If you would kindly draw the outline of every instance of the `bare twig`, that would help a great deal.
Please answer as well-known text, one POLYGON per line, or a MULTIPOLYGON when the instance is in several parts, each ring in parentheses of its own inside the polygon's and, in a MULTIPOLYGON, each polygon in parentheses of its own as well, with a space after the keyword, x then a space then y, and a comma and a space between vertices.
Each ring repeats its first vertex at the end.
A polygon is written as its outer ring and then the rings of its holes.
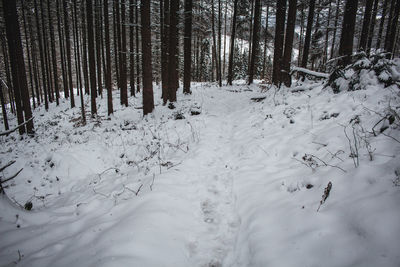
POLYGON ((22 167, 17 173, 10 177, 4 180, 1 180, 0 178, 0 184, 2 184, 6 182, 15 178, 23 169, 22 167))
POLYGON ((6 169, 6 168, 10 166, 16 162, 17 161, 13 160, 9 162, 4 166, 0 168, 0 172, 1 172, 6 169))
POLYGON ((34 117, 31 117, 31 118, 24 122, 9 130, 2 132, 0 132, 0 136, 8 135, 9 134, 17 130, 21 127, 22 127, 28 123, 32 120, 33 120, 34 117))

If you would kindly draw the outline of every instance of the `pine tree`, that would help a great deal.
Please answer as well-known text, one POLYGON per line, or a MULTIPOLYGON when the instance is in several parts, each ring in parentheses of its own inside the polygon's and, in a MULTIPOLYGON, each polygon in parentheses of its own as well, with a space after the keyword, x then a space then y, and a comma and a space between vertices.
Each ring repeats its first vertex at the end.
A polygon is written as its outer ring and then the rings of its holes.
MULTIPOLYGON (((154 100, 152 82, 152 66, 151 59, 152 55, 151 48, 151 37, 150 14, 150 1, 141 1, 141 6, 140 10, 141 14, 141 26, 142 48, 143 58, 142 62, 143 80, 143 115, 147 115, 147 114, 152 112, 154 108, 154 100)), ((174 9, 171 4, 171 10, 175 10, 174 9)), ((171 1, 174 2, 174 0, 171 1)))
POLYGON ((307 67, 309 52, 311 40, 311 34, 314 17, 315 1, 316 0, 310 0, 308 17, 307 22, 306 33, 303 51, 302 56, 302 62, 301 66, 304 68, 306 68, 307 67))
POLYGON ((92 0, 86 0, 86 9, 88 41, 89 66, 90 85, 91 91, 90 89, 91 99, 91 112, 93 118, 97 113, 96 100, 96 83, 95 56, 94 45, 93 22, 93 13, 92 0))
MULTIPOLYGON (((285 13, 286 15, 286 0, 278 0, 276 10, 277 8, 276 16, 275 35, 274 48, 273 71, 272 79, 272 83, 277 86, 280 86, 281 82, 282 60, 283 53, 284 37, 285 13)), ((310 0, 313 1, 315 0, 310 0)))
POLYGON ((105 72, 106 70, 105 79, 105 84, 107 91, 107 101, 108 115, 112 114, 113 112, 112 91, 112 87, 111 66, 111 60, 110 45, 109 24, 108 4, 108 0, 103 0, 104 8, 103 6, 104 14, 104 25, 105 33, 104 31, 105 39, 106 63, 106 67, 105 72))
POLYGON ((343 57, 339 60, 339 65, 346 66, 351 62, 351 57, 353 49, 353 42, 355 25, 357 9, 358 1, 346 0, 345 11, 344 15, 341 35, 339 51, 339 56, 343 57))
POLYGON ((233 77, 234 49, 235 45, 236 29, 236 20, 238 4, 238 0, 234 0, 233 14, 232 23, 230 46, 229 60, 228 69, 228 85, 232 85, 233 77))
POLYGON ((296 16, 297 4, 297 0, 289 0, 288 17, 287 21, 285 39, 285 43, 282 64, 282 74, 281 72, 282 77, 281 81, 288 87, 292 86, 291 85, 290 66, 292 56, 293 44, 294 33, 296 16))
POLYGON ((184 76, 183 91, 186 95, 191 93, 190 87, 191 77, 191 60, 192 62, 191 54, 192 32, 192 0, 185 0, 185 4, 184 8, 185 12, 185 16, 184 43, 184 76))

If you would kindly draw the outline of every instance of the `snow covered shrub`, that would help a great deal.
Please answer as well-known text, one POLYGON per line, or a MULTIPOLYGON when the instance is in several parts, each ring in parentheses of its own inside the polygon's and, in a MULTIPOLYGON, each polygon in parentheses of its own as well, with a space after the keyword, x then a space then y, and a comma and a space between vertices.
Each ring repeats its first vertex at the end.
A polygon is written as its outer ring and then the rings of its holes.
POLYGON ((365 53, 360 53, 355 58, 353 63, 345 67, 338 67, 331 73, 326 86, 330 86, 332 88, 334 93, 338 93, 342 91, 352 91, 365 89, 367 86, 372 85, 382 84, 386 87, 397 83, 400 79, 400 75, 398 69, 400 69, 400 65, 397 60, 393 60, 387 59, 385 53, 380 53, 372 55, 368 57, 365 53))

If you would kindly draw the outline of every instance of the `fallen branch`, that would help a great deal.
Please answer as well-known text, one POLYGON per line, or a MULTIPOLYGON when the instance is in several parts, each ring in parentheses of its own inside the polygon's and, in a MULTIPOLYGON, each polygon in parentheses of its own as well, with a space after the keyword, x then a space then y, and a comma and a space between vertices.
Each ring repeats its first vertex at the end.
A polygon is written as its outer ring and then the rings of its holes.
POLYGON ((11 161, 4 166, 0 168, 0 172, 2 172, 2 171, 16 162, 17 161, 13 160, 11 161))
POLYGON ((0 178, 0 184, 2 184, 15 178, 23 169, 22 167, 17 173, 10 177, 4 180, 1 180, 0 178))
POLYGON ((318 72, 314 71, 304 68, 298 67, 293 67, 290 73, 291 76, 294 72, 300 72, 317 77, 322 78, 329 78, 329 74, 325 73, 318 72))
POLYGON ((21 127, 25 125, 31 121, 32 119, 33 121, 33 117, 30 118, 30 119, 11 129, 3 132, 0 132, 0 136, 8 135, 9 134, 17 130, 21 127))

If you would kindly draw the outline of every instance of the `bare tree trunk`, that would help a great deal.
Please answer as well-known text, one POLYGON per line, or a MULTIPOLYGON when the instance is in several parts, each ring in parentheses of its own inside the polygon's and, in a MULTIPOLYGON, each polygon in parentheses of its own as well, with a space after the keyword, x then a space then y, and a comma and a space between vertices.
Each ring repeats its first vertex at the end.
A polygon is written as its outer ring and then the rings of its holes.
POLYGON ((372 14, 370 27, 369 30, 367 46, 367 52, 369 55, 372 44, 372 40, 373 38, 376 21, 377 10, 378 6, 379 0, 375 0, 374 3, 373 10, 372 14))
POLYGON ((228 67, 228 85, 232 85, 233 77, 233 68, 234 52, 234 48, 236 29, 236 22, 237 10, 238 0, 234 0, 233 16, 232 23, 231 37, 230 44, 229 62, 228 67))
MULTIPOLYGON (((213 62, 215 63, 215 67, 217 79, 219 82, 219 73, 218 69, 219 69, 218 63, 217 46, 216 35, 215 30, 215 26, 214 24, 215 20, 214 1, 215 0, 211 0, 212 10, 212 19, 211 17, 212 23, 212 31, 213 45, 212 49, 213 57, 213 62)), ((214 71, 214 68, 212 68, 212 71, 214 71)))
POLYGON ((90 92, 91 96, 91 112, 93 118, 97 113, 96 100, 96 77, 95 56, 94 45, 93 22, 93 13, 92 0, 86 0, 87 31, 88 37, 88 43, 89 65, 90 86, 91 90, 90 92))
POLYGON ((226 0, 225 1, 225 5, 224 22, 224 38, 223 55, 223 60, 222 75, 225 79, 226 67, 226 44, 227 26, 227 5, 228 1, 226 0))
POLYGON ((25 8, 24 1, 22 0, 22 11, 23 25, 26 42, 26 48, 28 59, 28 68, 30 84, 32 95, 32 101, 34 110, 36 108, 35 97, 35 93, 33 85, 33 76, 32 71, 31 56, 31 52, 29 48, 29 40, 27 28, 25 12, 25 8))
POLYGON ((338 25, 338 21, 340 9, 339 10, 340 4, 340 0, 337 0, 336 5, 336 10, 335 19, 333 35, 331 49, 330 59, 332 59, 334 56, 334 50, 336 43, 336 34, 338 25))
POLYGON ((130 92, 131 96, 135 96, 135 75, 134 62, 135 64, 134 57, 134 2, 133 0, 129 0, 129 32, 130 52, 130 65, 129 63, 130 69, 129 75, 130 85, 130 92))
MULTIPOLYGON (((390 33, 388 30, 387 36, 388 34, 387 40, 386 49, 384 49, 392 54, 387 57, 392 57, 393 55, 393 51, 394 45, 396 38, 397 27, 398 23, 400 8, 400 0, 399 0, 394 1, 396 2, 394 10, 394 12, 392 20, 389 20, 390 24, 391 24, 390 29, 390 33)), ((393 4, 394 0, 392 3, 392 10, 393 8, 393 4)))
POLYGON ((69 97, 69 93, 68 88, 66 74, 65 62, 64 49, 63 37, 61 23, 61 5, 60 5, 58 0, 56 0, 57 12, 56 10, 57 18, 58 30, 59 38, 60 56, 61 60, 62 74, 64 90, 64 97, 67 98, 69 97))
POLYGON ((310 0, 310 3, 308 17, 306 31, 306 35, 304 45, 302 61, 302 67, 305 68, 307 67, 309 52, 311 40, 311 34, 313 21, 314 17, 315 1, 316 0, 310 0))
POLYGON ((386 11, 388 3, 389 0, 385 0, 383 4, 382 11, 381 19, 380 20, 380 25, 377 40, 376 49, 380 49, 381 48, 382 34, 383 32, 385 19, 386 15, 386 11))
MULTIPOLYGON (((269 11, 269 5, 267 5, 266 10, 266 25, 264 39, 264 43, 263 60, 263 66, 261 78, 264 79, 265 79, 266 71, 266 64, 267 52, 268 34, 268 29, 269 11)), ((300 51, 300 48, 299 49, 300 51)))
POLYGON ((29 134, 34 134, 34 129, 33 120, 31 120, 32 116, 29 93, 27 84, 25 68, 21 38, 16 3, 14 0, 3 0, 3 7, 5 27, 9 51, 14 93, 17 110, 17 116, 18 124, 24 123, 24 114, 25 116, 25 121, 29 121, 26 125, 26 130, 25 130, 25 126, 19 128, 19 133, 23 134, 26 132, 29 134))
POLYGON ((68 12, 67 1, 63 1, 64 9, 64 27, 65 31, 66 49, 67 64, 68 82, 70 97, 71 108, 75 107, 74 95, 73 91, 72 74, 71 52, 70 43, 70 37, 68 16, 68 12))
POLYGON ((139 44, 139 19, 138 4, 138 0, 135 0, 135 18, 136 32, 135 30, 136 36, 136 70, 137 88, 137 92, 140 92, 140 63, 139 44))
POLYGON ((324 66, 328 59, 328 48, 329 38, 330 26, 331 8, 331 0, 329 3, 328 15, 326 27, 325 32, 325 38, 324 53, 323 64, 324 66))
POLYGON ((186 95, 191 93, 190 87, 191 77, 191 66, 192 56, 191 58, 192 53, 191 49, 192 37, 192 0, 185 0, 185 4, 184 8, 185 12, 184 14, 185 18, 184 41, 184 76, 183 91, 186 95))
MULTIPOLYGON (((284 37, 284 27, 285 23, 286 5, 286 0, 278 0, 277 3, 276 21, 275 34, 274 49, 273 70, 272 81, 275 86, 280 86, 281 82, 282 60, 283 53, 284 37)), ((316 1, 312 0, 310 1, 316 1)))
POLYGON ((353 49, 353 43, 355 24, 357 9, 358 1, 346 0, 346 4, 342 28, 339 51, 339 56, 344 56, 338 63, 342 66, 347 66, 351 61, 351 56, 353 49))
POLYGON ((97 91, 99 96, 103 97, 102 78, 101 54, 101 48, 100 27, 100 17, 99 4, 100 6, 99 0, 95 0, 94 12, 95 30, 95 47, 96 53, 95 51, 96 59, 96 70, 97 76, 96 74, 97 80, 97 91))
POLYGON ((47 0, 48 10, 48 16, 49 24, 50 36, 51 48, 52 62, 53 70, 54 82, 54 86, 56 97, 56 104, 59 105, 59 99, 60 97, 58 83, 58 74, 57 65, 56 54, 55 41, 53 23, 51 16, 51 0, 47 0))
POLYGON ((249 78, 248 83, 249 85, 253 83, 255 70, 255 66, 259 51, 259 34, 261 10, 261 0, 255 0, 254 22, 253 25, 253 34, 252 45, 251 58, 249 68, 249 78))
POLYGON ((288 87, 292 86, 291 85, 290 67, 291 61, 293 44, 296 16, 297 0, 289 0, 289 3, 288 14, 286 32, 284 52, 283 56, 281 76, 282 76, 282 80, 281 81, 288 87))
POLYGON ((367 0, 365 6, 364 17, 362 27, 360 40, 358 49, 361 51, 366 51, 367 45, 368 36, 370 23, 373 0, 367 0))
MULTIPOLYGON (((152 65, 151 60, 152 56, 151 47, 151 37, 150 14, 150 1, 141 1, 141 28, 142 46, 143 58, 142 62, 143 78, 143 114, 146 115, 152 112, 154 108, 154 100, 152 82, 152 65)), ((174 10, 175 5, 171 4, 171 10, 174 10)), ((174 0, 171 2, 175 2, 174 0)))
MULTIPOLYGON (((169 46, 169 63, 168 76, 168 80, 169 102, 176 102, 176 92, 178 88, 178 78, 179 80, 178 71, 178 30, 177 28, 178 22, 179 0, 170 0, 170 11, 169 46)), ((142 41, 142 45, 146 43, 142 41)), ((142 46, 142 51, 144 48, 142 46)))
POLYGON ((219 87, 222 87, 222 81, 221 62, 221 15, 222 11, 221 6, 221 0, 218 0, 218 51, 217 55, 218 65, 217 72, 218 70, 218 77, 219 87))
POLYGON ((2 110, 3 120, 4 126, 6 131, 9 130, 8 120, 7 115, 5 99, 3 93, 3 85, 1 81, 0 82, 0 99, 2 110))
POLYGON ((104 16, 105 42, 106 60, 106 64, 105 83, 107 91, 107 99, 108 115, 112 114, 113 112, 112 92, 112 88, 111 65, 110 41, 109 26, 108 2, 108 1, 109 0, 103 0, 104 2, 104 8, 103 6, 104 16))
POLYGON ((120 63, 120 68, 121 90, 121 104, 126 106, 127 108, 128 104, 127 81, 126 60, 126 51, 127 53, 126 44, 126 30, 125 21, 126 5, 125 0, 121 0, 121 28, 120 26, 121 32, 121 42, 120 63))
POLYGON ((82 52, 83 58, 83 72, 84 82, 85 94, 89 95, 90 93, 89 75, 88 70, 88 60, 87 41, 86 18, 86 10, 85 5, 86 4, 82 3, 81 8, 81 13, 82 21, 81 28, 82 32, 83 54, 82 52))
POLYGON ((163 17, 161 41, 161 68, 162 92, 163 104, 165 105, 167 102, 169 97, 168 84, 168 55, 169 31, 169 8, 170 4, 169 0, 160 0, 160 3, 163 3, 163 11, 162 9, 163 17))
POLYGON ((35 19, 36 19, 37 32, 39 45, 40 59, 41 64, 42 80, 44 96, 45 107, 46 111, 47 111, 49 107, 48 104, 47 92, 46 79, 45 61, 44 52, 41 34, 41 30, 39 16, 39 12, 37 4, 37 0, 34 0, 35 19))

